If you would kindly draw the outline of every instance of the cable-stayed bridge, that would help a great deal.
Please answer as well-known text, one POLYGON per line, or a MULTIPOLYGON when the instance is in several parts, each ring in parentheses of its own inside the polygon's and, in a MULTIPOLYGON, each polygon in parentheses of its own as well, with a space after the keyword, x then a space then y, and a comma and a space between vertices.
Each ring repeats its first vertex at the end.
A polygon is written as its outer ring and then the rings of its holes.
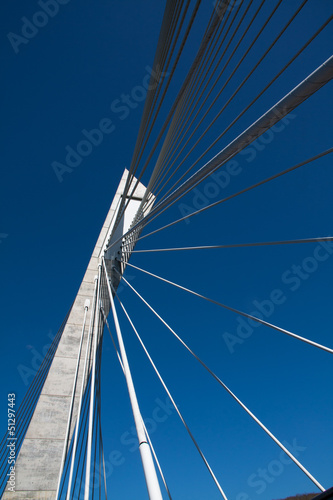
MULTIPOLYGON (((254 176, 254 181, 223 195, 227 177, 237 176, 238 158, 252 156, 251 169, 256 169, 256 152, 278 142, 280 131, 288 125, 287 134, 295 126, 292 115, 330 86, 333 75, 333 57, 326 57, 326 37, 332 34, 332 14, 319 25, 314 16, 313 25, 301 33, 299 27, 306 9, 315 12, 315 2, 309 0, 287 4, 283 1, 227 0, 214 2, 168 0, 166 5, 140 126, 130 166, 123 174, 76 297, 21 405, 13 417, 17 423, 14 436, 6 433, 2 442, 2 498, 17 500, 45 500, 107 498, 108 483, 103 436, 101 386, 103 334, 111 335, 119 368, 119 377, 125 377, 130 400, 149 499, 173 498, 168 475, 154 447, 143 417, 123 334, 123 328, 131 328, 182 424, 217 494, 224 499, 229 498, 222 467, 217 471, 179 404, 136 325, 140 312, 131 313, 117 291, 123 284, 184 349, 184 355, 194 360, 219 391, 227 394, 231 403, 255 424, 266 439, 270 439, 287 464, 291 463, 307 477, 314 491, 329 495, 320 479, 285 442, 284 434, 274 431, 224 378, 222 371, 210 365, 191 343, 191 335, 182 335, 174 323, 141 291, 139 277, 149 277, 153 291, 162 281, 166 295, 173 290, 193 298, 195 307, 214 307, 222 314, 233 314, 240 318, 238 335, 230 333, 224 337, 231 353, 251 335, 250 329, 264 326, 267 336, 278 335, 282 342, 293 342, 326 360, 333 354, 333 342, 323 342, 320 336, 305 334, 298 328, 275 322, 268 312, 272 305, 282 304, 282 296, 274 289, 269 300, 259 301, 256 313, 240 308, 235 301, 222 299, 206 286, 206 277, 215 280, 224 251, 253 252, 260 249, 306 247, 311 249, 311 256, 293 276, 295 285, 331 256, 333 236, 320 233, 271 238, 263 228, 261 240, 229 239, 222 220, 224 207, 250 193, 276 185, 276 197, 281 200, 281 185, 294 183, 296 189, 303 169, 318 169, 333 153, 332 144, 307 146, 293 140, 291 158, 298 160, 254 176), (150 265, 150 255, 177 255, 198 253, 195 285, 177 280, 162 269, 159 274, 150 265), (185 223, 195 224, 199 220, 195 243, 179 244, 178 228, 185 223), (18 453, 15 471, 11 473, 8 461, 8 443, 13 442, 18 453), (201 240, 203 216, 214 235, 213 243, 201 240), (290 39, 290 31, 294 32, 287 56, 278 58, 280 44, 290 39), (299 78, 299 61, 310 60, 311 71, 299 78), (181 207, 183 216, 165 220, 176 206, 181 207), (189 208, 188 198, 193 193, 200 202, 189 208), (135 285, 127 278, 126 269, 137 274, 135 285), (162 236, 174 232, 167 246, 162 236), (199 42, 192 51, 193 31, 199 42)), ((311 127, 320 127, 320 106, 325 107, 325 101, 318 99, 318 114, 312 117, 311 127)), ((176 317, 180 318, 182 307, 175 304, 176 317)), ((286 273, 285 283, 292 278, 286 273)))

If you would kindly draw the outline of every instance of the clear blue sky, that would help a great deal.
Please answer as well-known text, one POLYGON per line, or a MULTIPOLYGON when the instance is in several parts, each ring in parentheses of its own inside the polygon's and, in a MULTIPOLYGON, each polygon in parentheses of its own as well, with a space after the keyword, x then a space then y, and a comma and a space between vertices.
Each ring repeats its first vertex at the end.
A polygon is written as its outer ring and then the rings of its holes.
MULTIPOLYGON (((6 37, 10 32, 21 35, 23 25, 41 9, 37 2, 12 1, 0 4, 2 75, 0 85, 2 98, 0 263, 2 326, 0 422, 5 432, 7 393, 14 392, 21 401, 27 388, 22 369, 34 370, 36 357, 57 331, 76 294, 101 227, 124 169, 130 164, 143 107, 137 87, 141 86, 154 58, 165 2, 123 0, 80 2, 69 0, 36 32, 27 31, 26 43, 6 37), (92 130, 108 117, 114 128, 60 183, 51 164, 65 162, 66 147, 75 148, 84 137, 82 130, 92 130), (118 100, 133 91, 137 97, 120 113, 118 100)), ((246 340, 237 333, 240 324, 237 316, 129 268, 125 275, 190 346, 281 440, 297 446, 298 458, 327 489, 333 484, 332 379, 332 355, 262 326, 245 331, 246 340)), ((130 262, 248 313, 267 307, 268 321, 332 348, 332 301, 333 245, 318 250, 317 243, 304 245, 135 255, 130 262)), ((266 436, 138 300, 128 288, 120 294, 187 421, 230 500, 272 500, 317 489, 294 465, 282 462, 279 448, 266 436)), ((332 235, 332 157, 328 156, 242 196, 138 243, 137 249, 161 247, 295 239, 332 235)), ((185 210, 226 196, 332 147, 332 82, 299 107, 284 126, 237 157, 236 173, 224 189, 211 179, 184 199, 185 210)), ((139 401, 174 499, 191 500, 221 498, 174 411, 157 409, 167 398, 125 320, 120 314, 139 401)), ((109 338, 105 339, 103 359, 103 423, 106 460, 117 450, 121 456, 108 477, 110 498, 142 500, 147 497, 139 456, 128 437, 133 425, 125 384, 109 338)), ((301 15, 273 51, 271 55, 201 145, 194 159, 325 21, 333 13, 330 0, 309 0, 301 15)), ((212 150, 212 156, 331 55, 332 28, 331 24, 231 132, 212 150)), ((167 111, 192 59, 213 3, 204 0, 191 40, 162 111, 167 111)), ((301 2, 292 0, 282 4, 271 30, 267 30, 233 85, 238 85, 271 40, 301 2)), ((184 206, 177 204, 148 227, 156 228, 183 215, 184 206)), ((277 2, 267 0, 264 7, 270 11, 277 2)))

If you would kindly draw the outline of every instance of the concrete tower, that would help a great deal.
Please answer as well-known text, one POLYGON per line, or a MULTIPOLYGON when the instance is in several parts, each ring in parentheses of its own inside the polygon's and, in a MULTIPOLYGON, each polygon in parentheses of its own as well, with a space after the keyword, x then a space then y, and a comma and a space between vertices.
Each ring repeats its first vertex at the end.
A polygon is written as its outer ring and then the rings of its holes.
MULTIPOLYGON (((28 428, 16 463, 16 479, 15 492, 5 491, 3 500, 55 500, 67 434, 71 440, 75 426, 83 372, 83 360, 86 350, 90 319, 93 312, 93 299, 95 291, 95 284, 101 259, 104 254, 107 259, 108 266, 112 265, 115 257, 121 248, 121 241, 105 253, 108 246, 126 233, 134 220, 146 191, 145 187, 139 182, 123 215, 119 217, 119 208, 122 204, 128 171, 125 170, 102 228, 67 321, 28 428), (72 407, 72 417, 69 424, 69 412, 72 407), (80 356, 79 351, 81 337, 83 338, 80 356), (76 372, 77 380, 74 391, 73 389, 76 372)), ((103 305, 108 315, 110 303, 103 305)), ((129 195, 137 179, 134 178, 130 187, 129 195)), ((131 236, 132 249, 135 243, 135 237, 131 236)), ((113 284, 114 288, 118 286, 119 280, 113 284)), ((122 265, 121 273, 125 269, 122 265)))

